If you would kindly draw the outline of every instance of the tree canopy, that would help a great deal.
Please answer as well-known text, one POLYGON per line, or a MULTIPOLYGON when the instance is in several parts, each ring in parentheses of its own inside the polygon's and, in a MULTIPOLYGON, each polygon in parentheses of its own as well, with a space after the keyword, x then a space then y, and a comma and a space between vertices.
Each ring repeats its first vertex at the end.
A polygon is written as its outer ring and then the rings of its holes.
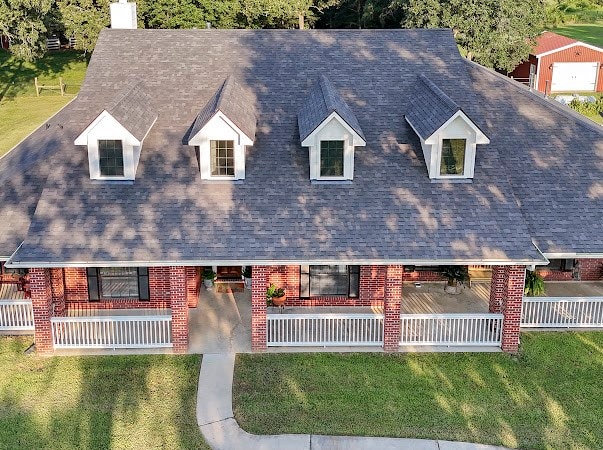
POLYGON ((51 0, 0 0, 0 34, 9 38, 11 45, 11 52, 19 58, 27 61, 31 61, 43 55, 45 50, 45 45, 47 29, 46 24, 47 17, 51 8, 51 0))

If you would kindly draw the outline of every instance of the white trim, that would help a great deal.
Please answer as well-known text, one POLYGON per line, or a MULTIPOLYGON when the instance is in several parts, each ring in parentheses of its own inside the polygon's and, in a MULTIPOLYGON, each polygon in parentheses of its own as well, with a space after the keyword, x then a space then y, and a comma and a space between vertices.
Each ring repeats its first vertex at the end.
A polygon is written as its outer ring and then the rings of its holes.
POLYGON ((254 138, 247 135, 232 121, 220 110, 218 110, 212 115, 204 126, 193 136, 189 137, 188 142, 188 146, 198 146, 202 144, 202 142, 196 142, 195 139, 199 134, 201 134, 206 127, 211 121, 217 117, 221 119, 239 135, 240 140, 240 144, 246 146, 252 146, 254 142, 254 138), (240 138, 242 137, 246 138, 246 140, 240 138))
POLYGON ((525 266, 538 265, 547 265, 548 261, 530 259, 520 260, 450 259, 437 260, 409 259, 386 259, 341 258, 337 259, 305 259, 299 260, 291 259, 281 260, 259 259, 217 260, 213 259, 184 260, 169 260, 159 261, 155 260, 111 261, 106 260, 90 261, 52 262, 48 261, 16 262, 10 260, 6 262, 8 268, 54 268, 61 267, 65 268, 72 267, 151 267, 182 266, 215 266, 256 265, 260 266, 283 265, 404 265, 412 265, 416 266, 427 265, 521 265, 525 266))
MULTIPOLYGON (((123 132, 125 132, 132 141, 136 143, 135 145, 141 145, 141 141, 140 141, 116 119, 107 111, 103 110, 86 128, 74 141, 74 145, 88 145, 88 135, 92 129, 107 117, 111 118, 113 121, 121 127, 123 132)), ((154 124, 157 119, 157 116, 153 123, 154 124)))
MULTIPOLYGON (((490 140, 480 128, 476 126, 473 122, 461 109, 454 114, 441 126, 433 133, 429 137, 425 138, 425 143, 433 145, 438 143, 433 137, 438 134, 441 130, 445 128, 453 121, 458 117, 462 118, 476 134, 476 139, 475 144, 489 144, 490 140)), ((405 119, 408 121, 408 118, 405 119)))
POLYGON ((541 62, 541 58, 540 58, 536 56, 537 60, 537 65, 535 77, 536 77, 536 81, 535 83, 534 90, 538 90, 539 86, 540 70, 541 62))
POLYGON ((548 259, 595 259, 603 258, 603 253, 553 253, 543 252, 542 254, 548 259))
POLYGON ((534 55, 538 58, 545 56, 565 50, 577 46, 582 46, 590 49, 596 51, 603 53, 603 49, 590 44, 585 43, 580 41, 578 41, 571 44, 566 45, 558 48, 534 55))
POLYGON ((317 126, 301 143, 301 147, 311 147, 315 140, 316 135, 333 119, 336 119, 349 133, 353 135, 353 146, 366 146, 366 141, 334 110, 330 115, 317 126))

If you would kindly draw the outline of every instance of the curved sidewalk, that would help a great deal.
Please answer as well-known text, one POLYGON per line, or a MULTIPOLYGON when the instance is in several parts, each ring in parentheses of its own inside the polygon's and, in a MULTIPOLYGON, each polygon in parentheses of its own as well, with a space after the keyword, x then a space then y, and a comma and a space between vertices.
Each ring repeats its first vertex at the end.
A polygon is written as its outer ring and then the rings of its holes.
POLYGON ((504 448, 477 444, 445 441, 393 438, 304 435, 253 435, 241 429, 233 416, 232 405, 232 388, 235 358, 235 354, 207 354, 203 356, 199 381, 196 412, 198 424, 207 443, 215 450, 251 449, 258 450, 361 450, 392 450, 396 449, 437 450, 491 450, 504 448))

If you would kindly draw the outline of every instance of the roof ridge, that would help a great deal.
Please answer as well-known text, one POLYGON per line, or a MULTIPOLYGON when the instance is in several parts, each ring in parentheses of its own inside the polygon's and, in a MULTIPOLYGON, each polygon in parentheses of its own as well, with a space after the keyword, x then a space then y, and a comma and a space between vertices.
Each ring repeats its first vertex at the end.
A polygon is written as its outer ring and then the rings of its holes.
POLYGON ((460 106, 445 93, 430 79, 424 74, 421 74, 417 76, 421 82, 422 82, 435 94, 449 106, 454 109, 461 110, 460 106))
POLYGON ((336 112, 335 102, 333 97, 329 91, 327 87, 334 87, 328 78, 325 74, 319 74, 319 83, 321 90, 323 99, 326 107, 328 111, 332 112, 336 112))
POLYGON ((219 92, 215 104, 213 114, 220 110, 221 105, 226 96, 226 91, 232 90, 232 86, 233 82, 231 73, 225 79, 220 88, 219 87, 219 92))
POLYGON ((554 100, 541 96, 539 91, 535 91, 524 85, 513 80, 506 76, 467 59, 464 59, 466 63, 470 64, 479 69, 483 69, 487 73, 498 78, 499 79, 508 83, 524 95, 527 96, 536 101, 541 105, 568 118, 575 120, 579 123, 599 133, 603 134, 603 126, 599 125, 582 115, 576 112, 572 109, 554 100))

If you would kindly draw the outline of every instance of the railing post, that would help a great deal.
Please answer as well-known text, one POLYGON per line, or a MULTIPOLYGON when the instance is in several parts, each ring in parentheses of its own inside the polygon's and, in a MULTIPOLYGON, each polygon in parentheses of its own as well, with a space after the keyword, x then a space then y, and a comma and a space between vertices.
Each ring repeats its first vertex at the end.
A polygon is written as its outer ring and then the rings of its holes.
POLYGON ((252 295, 251 295, 252 309, 251 326, 252 330, 252 351, 265 351, 267 348, 267 316, 266 299, 267 277, 267 266, 252 266, 252 295))
POLYGON ((400 310, 402 297, 403 271, 403 266, 399 265, 390 265, 386 267, 384 298, 384 330, 383 347, 385 352, 398 352, 400 343, 400 330, 401 326, 400 319, 400 310))
POLYGON ((34 331, 36 350, 39 355, 50 355, 53 353, 52 332, 50 320, 52 316, 52 294, 50 270, 43 268, 32 268, 29 272, 29 278, 35 330, 34 331))

